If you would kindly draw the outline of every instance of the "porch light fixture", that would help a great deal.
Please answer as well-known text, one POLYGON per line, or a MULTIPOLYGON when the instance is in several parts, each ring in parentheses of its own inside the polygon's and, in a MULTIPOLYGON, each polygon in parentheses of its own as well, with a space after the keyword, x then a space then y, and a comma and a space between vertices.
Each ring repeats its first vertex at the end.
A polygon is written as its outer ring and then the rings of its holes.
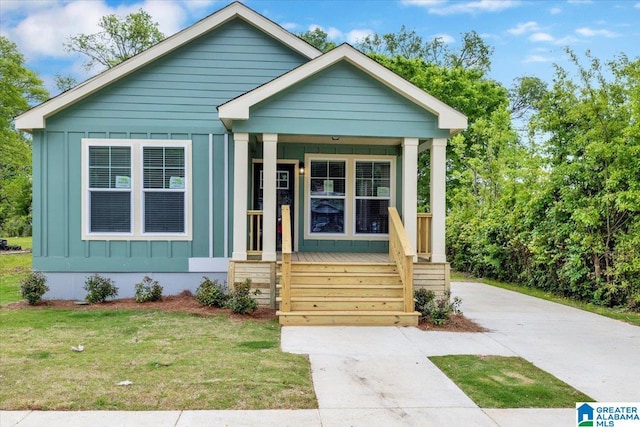
POLYGON ((304 175, 305 169, 305 165, 303 161, 299 162, 299 173, 300 175, 304 175))
POLYGON ((333 136, 330 138, 334 141, 337 141, 341 138, 338 136, 333 136))

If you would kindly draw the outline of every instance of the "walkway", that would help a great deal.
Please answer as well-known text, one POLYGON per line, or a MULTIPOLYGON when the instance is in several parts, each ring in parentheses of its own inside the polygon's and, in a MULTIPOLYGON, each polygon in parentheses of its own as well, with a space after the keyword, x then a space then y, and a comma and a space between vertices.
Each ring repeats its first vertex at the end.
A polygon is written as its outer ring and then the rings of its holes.
POLYGON ((640 328, 575 309, 492 287, 473 283, 453 283, 453 294, 461 297, 464 314, 492 331, 485 333, 463 333, 424 332, 413 328, 391 327, 285 327, 282 333, 282 346, 285 351, 309 354, 313 378, 320 409, 292 411, 177 411, 155 412, 37 412, 21 411, 0 413, 0 425, 5 426, 165 426, 293 426, 297 427, 370 426, 486 426, 523 427, 575 425, 575 409, 516 409, 512 410, 480 409, 426 358, 432 355, 457 354, 518 355, 530 361, 599 401, 620 402, 640 402, 640 371, 637 362, 640 351, 640 328))

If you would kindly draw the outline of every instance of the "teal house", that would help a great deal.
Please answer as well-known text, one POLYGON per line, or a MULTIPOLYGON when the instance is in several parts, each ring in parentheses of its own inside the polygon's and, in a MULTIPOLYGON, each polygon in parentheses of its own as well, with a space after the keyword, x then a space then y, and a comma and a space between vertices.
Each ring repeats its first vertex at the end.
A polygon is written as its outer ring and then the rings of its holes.
POLYGON ((16 117, 16 127, 33 136, 33 268, 48 275, 49 298, 84 298, 84 279, 95 272, 115 280, 122 297, 133 296, 135 284, 148 274, 163 285, 166 294, 195 289, 205 276, 234 283, 248 278, 261 292, 261 303, 278 309, 282 324, 415 324, 412 289, 425 286, 441 293, 448 287, 448 267, 445 254, 445 171, 447 138, 466 128, 466 117, 346 44, 324 53, 237 1, 132 58, 16 117), (418 156, 426 150, 430 156, 430 214, 417 213, 418 156))

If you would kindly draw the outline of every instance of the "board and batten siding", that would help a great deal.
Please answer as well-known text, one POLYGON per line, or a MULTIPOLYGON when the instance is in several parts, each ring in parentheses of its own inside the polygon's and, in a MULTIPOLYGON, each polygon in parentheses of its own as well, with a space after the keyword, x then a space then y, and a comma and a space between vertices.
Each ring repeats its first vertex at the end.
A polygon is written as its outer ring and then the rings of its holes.
POLYGON ((329 67, 258 104, 250 108, 250 120, 234 122, 234 132, 257 132, 291 134, 356 136, 365 137, 387 137, 448 138, 448 130, 437 129, 437 117, 421 108, 346 61, 342 61, 329 67))
MULTIPOLYGON (((49 272, 186 272, 189 268, 189 257, 224 257, 225 214, 224 210, 225 152, 229 153, 228 166, 233 164, 233 146, 225 147, 225 130, 218 119, 216 106, 270 80, 303 63, 306 59, 238 18, 229 22, 52 116, 46 119, 46 128, 33 134, 33 241, 34 269, 49 272), (192 208, 193 240, 115 241, 99 240, 85 241, 81 240, 81 142, 82 138, 192 140, 192 208), (213 255, 209 249, 209 236, 213 227, 213 255), (213 182, 209 184, 209 162, 212 166, 213 182), (213 211, 209 213, 210 198, 213 211)), ((227 166, 228 182, 232 185, 233 168, 227 166)), ((228 207, 232 213, 231 199, 228 207)))

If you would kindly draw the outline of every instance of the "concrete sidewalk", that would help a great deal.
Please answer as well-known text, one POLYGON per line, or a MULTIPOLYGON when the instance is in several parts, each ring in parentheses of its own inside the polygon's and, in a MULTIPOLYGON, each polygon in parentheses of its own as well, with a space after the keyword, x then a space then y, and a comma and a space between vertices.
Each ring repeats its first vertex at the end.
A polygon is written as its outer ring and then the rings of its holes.
POLYGON ((523 427, 575 425, 575 409, 480 409, 428 360, 427 356, 453 354, 516 355, 530 361, 599 401, 640 401, 640 371, 637 362, 640 351, 640 328, 571 308, 485 285, 470 283, 453 283, 453 294, 461 297, 464 314, 489 329, 487 333, 460 333, 426 332, 414 328, 392 327, 284 327, 282 333, 282 347, 284 351, 309 354, 314 384, 319 404, 318 410, 117 412, 113 411, 53 412, 30 411, 0 412, 1 426, 173 426, 427 426, 486 426, 523 427))

